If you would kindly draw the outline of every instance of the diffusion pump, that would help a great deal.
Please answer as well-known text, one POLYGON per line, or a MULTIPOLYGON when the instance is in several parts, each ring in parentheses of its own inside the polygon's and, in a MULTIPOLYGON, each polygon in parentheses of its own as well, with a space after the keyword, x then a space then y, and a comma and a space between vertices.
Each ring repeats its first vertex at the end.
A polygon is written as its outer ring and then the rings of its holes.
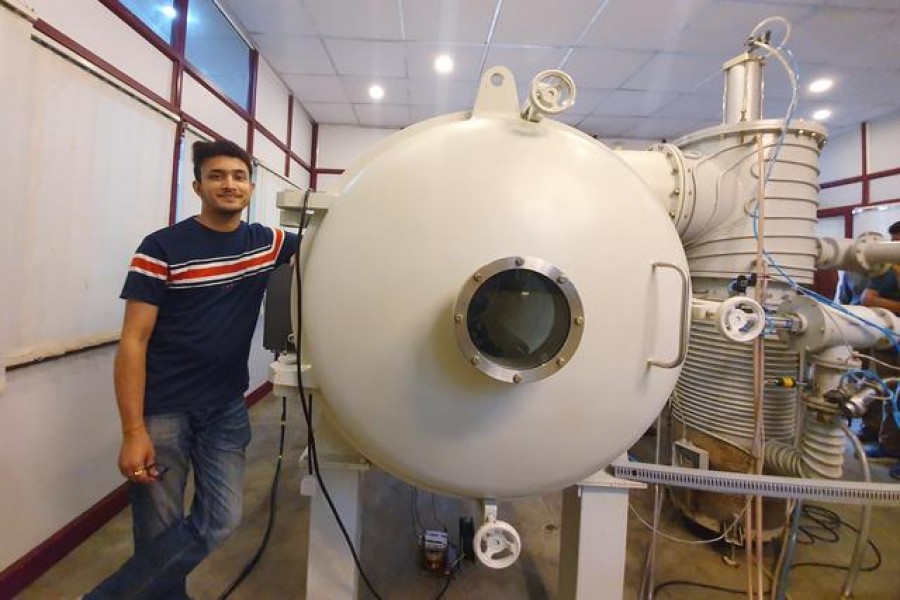
MULTIPOLYGON (((645 180, 676 225, 687 256, 693 289, 691 325, 685 364, 672 397, 673 435, 682 443, 673 449, 672 460, 677 465, 683 448, 702 454, 710 469, 816 478, 841 478, 846 437, 840 423, 848 417, 860 416, 870 403, 884 401, 888 391, 847 377, 862 367, 858 351, 891 346, 900 320, 886 309, 839 305, 798 289, 812 284, 815 269, 844 269, 873 275, 882 273, 900 257, 900 245, 868 232, 855 241, 815 236, 819 152, 827 139, 822 125, 804 120, 762 119, 763 58, 751 40, 749 50, 725 64, 723 123, 642 152, 619 153, 645 180), (764 339, 755 369, 753 340, 757 338, 764 339), (762 424, 757 423, 757 399, 762 424)), ((681 512, 713 531, 723 531, 742 509, 743 498, 679 489, 672 496, 681 512)), ((764 538, 778 534, 783 524, 784 508, 768 502, 764 538)))
MULTIPOLYGON (((295 319, 303 363, 273 366, 276 393, 297 387, 289 373, 302 370, 324 413, 317 445, 350 507, 358 503, 358 473, 366 459, 420 488, 483 500, 485 519, 476 536, 476 553, 487 566, 502 567, 514 562, 522 544, 513 528, 499 520, 494 499, 527 496, 585 482, 625 452, 653 422, 671 396, 676 433, 686 447, 707 455, 709 469, 822 478, 839 478, 843 459, 841 420, 881 394, 847 375, 861 366, 856 352, 887 343, 900 324, 888 310, 822 305, 797 290, 811 283, 816 267, 874 271, 900 258, 898 245, 870 235, 855 241, 816 238, 818 156, 826 138, 824 128, 813 122, 762 118, 763 41, 726 64, 723 124, 641 151, 612 151, 598 141, 550 118, 575 102, 576 87, 567 74, 554 70, 537 75, 521 108, 512 74, 500 66, 485 71, 473 110, 430 119, 397 132, 350 167, 330 191, 279 194, 283 225, 300 225, 306 233, 301 251, 302 286, 295 281, 292 305, 302 302, 302 321, 295 319)), ((684 512, 713 530, 735 519, 740 500, 688 491, 675 499, 684 512)), ((342 540, 333 553, 313 553, 309 573, 335 573, 342 540)), ((311 539, 337 538, 322 525, 328 509, 314 498, 311 539)), ((619 559, 624 565, 624 527, 603 541, 621 536, 619 559)), ((603 522, 627 518, 627 502, 603 522)), ((350 511, 348 531, 358 527, 358 512, 350 511)), ((354 581, 352 562, 341 572, 354 581)))

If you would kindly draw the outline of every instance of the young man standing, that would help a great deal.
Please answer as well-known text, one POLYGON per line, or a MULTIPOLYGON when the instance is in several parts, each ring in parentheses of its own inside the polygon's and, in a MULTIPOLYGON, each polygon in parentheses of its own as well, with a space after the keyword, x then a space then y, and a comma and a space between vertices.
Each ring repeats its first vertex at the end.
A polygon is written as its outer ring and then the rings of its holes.
POLYGON ((258 224, 248 224, 240 219, 253 191, 251 158, 243 149, 228 140, 193 144, 194 189, 203 203, 200 214, 146 236, 133 258, 121 297, 127 301, 121 339, 115 362, 115 387, 123 434, 118 468, 130 484, 136 554, 85 598, 91 599, 186 598, 186 575, 233 531, 241 517, 245 449, 252 435, 243 395, 248 386, 248 360, 251 340, 269 275, 279 265, 288 262, 297 249, 297 236, 258 224), (195 494, 188 516, 184 514, 184 496, 189 467, 194 469, 195 494))

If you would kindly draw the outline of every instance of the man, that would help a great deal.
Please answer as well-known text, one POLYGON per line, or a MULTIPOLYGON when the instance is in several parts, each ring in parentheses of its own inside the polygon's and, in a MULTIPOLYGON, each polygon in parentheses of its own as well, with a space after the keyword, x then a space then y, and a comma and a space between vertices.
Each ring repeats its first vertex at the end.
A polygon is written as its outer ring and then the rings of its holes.
POLYGON ((186 598, 185 576, 230 534, 241 519, 244 452, 252 434, 243 395, 248 386, 248 359, 250 344, 269 274, 279 265, 288 262, 297 249, 297 236, 258 224, 248 224, 240 219, 253 191, 251 158, 243 149, 228 140, 193 144, 194 190, 203 202, 200 214, 146 236, 133 258, 121 296, 127 301, 121 339, 115 361, 115 386, 123 437, 117 466, 130 485, 135 553, 120 569, 84 598, 167 598, 186 598), (193 469, 195 492, 189 515, 184 516, 184 495, 189 467, 193 469))
MULTIPOLYGON (((894 265, 885 273, 868 281, 860 299, 860 303, 866 306, 887 308, 896 314, 900 314, 900 286, 898 286, 898 278, 897 271, 900 265, 894 265)), ((888 229, 892 242, 900 241, 900 221, 896 221, 888 229)))
MULTIPOLYGON (((869 410, 863 419, 864 425, 861 437, 866 438, 877 432, 878 444, 867 448, 865 453, 872 458, 882 458, 887 457, 900 458, 900 432, 895 421, 891 403, 885 403, 882 410, 869 410)), ((861 304, 865 306, 885 308, 900 315, 900 265, 892 265, 886 273, 869 280, 861 297, 861 304)), ((897 365, 897 353, 894 349, 880 354, 879 358, 893 365, 897 365)), ((892 242, 900 241, 900 221, 892 224, 889 229, 892 242)), ((900 480, 900 462, 889 470, 891 477, 900 480)), ((882 377, 893 376, 897 373, 885 371, 876 364, 876 370, 882 377)))

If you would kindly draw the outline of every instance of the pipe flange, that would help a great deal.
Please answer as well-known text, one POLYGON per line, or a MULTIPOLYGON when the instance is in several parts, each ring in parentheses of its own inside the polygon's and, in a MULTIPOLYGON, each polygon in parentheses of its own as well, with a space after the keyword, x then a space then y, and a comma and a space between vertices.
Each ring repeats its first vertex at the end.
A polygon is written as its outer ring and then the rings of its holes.
POLYGON ((869 262, 865 255, 865 249, 868 244, 875 242, 881 242, 886 240, 882 234, 875 232, 865 232, 856 239, 851 249, 856 261, 867 273, 868 277, 876 277, 883 274, 890 268, 890 264, 873 264, 869 262))
POLYGON ((679 147, 669 143, 658 143, 650 146, 648 150, 663 155, 669 165, 672 181, 672 185, 670 194, 669 215, 680 234, 686 230, 693 214, 696 195, 696 187, 694 182, 693 167, 696 159, 689 159, 679 147))

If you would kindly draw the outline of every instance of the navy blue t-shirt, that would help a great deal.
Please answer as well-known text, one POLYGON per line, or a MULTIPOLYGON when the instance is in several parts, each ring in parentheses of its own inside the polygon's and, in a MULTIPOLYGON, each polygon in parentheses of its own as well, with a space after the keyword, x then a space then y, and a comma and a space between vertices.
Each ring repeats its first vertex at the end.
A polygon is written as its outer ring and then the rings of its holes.
POLYGON ((900 301, 900 288, 895 270, 892 266, 887 272, 877 277, 870 279, 866 285, 866 289, 875 289, 880 297, 891 300, 900 301))
POLYGON ((143 240, 134 256, 120 297, 156 305, 159 309, 155 327, 148 345, 144 412, 149 415, 176 412, 191 408, 209 406, 230 400, 244 392, 249 385, 248 362, 251 340, 270 273, 278 266, 289 261, 297 249, 297 235, 263 225, 242 223, 233 232, 218 232, 205 227, 193 217, 153 233, 143 240))

